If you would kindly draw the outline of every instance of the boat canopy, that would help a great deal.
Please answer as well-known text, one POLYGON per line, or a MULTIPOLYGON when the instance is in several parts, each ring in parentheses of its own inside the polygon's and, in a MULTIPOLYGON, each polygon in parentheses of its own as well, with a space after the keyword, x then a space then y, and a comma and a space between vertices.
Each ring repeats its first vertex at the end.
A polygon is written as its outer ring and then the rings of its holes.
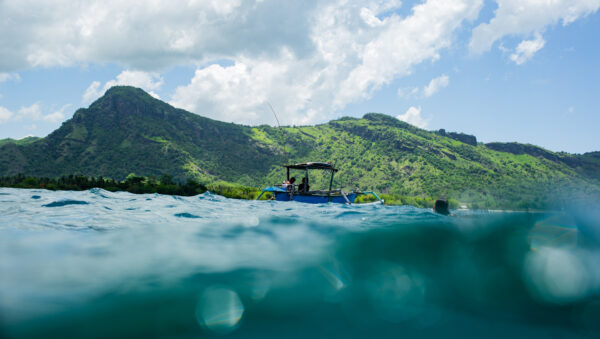
POLYGON ((298 163, 291 165, 285 165, 283 166, 289 169, 295 169, 306 170, 311 169, 330 170, 337 173, 338 169, 335 169, 331 163, 317 162, 309 162, 305 163, 298 163))
POLYGON ((283 165, 287 171, 287 181, 282 185, 271 186, 263 190, 256 199, 257 201, 266 192, 272 192, 276 201, 287 201, 294 200, 299 202, 312 203, 324 203, 331 202, 352 204, 358 194, 363 194, 372 193, 383 205, 383 200, 377 196, 374 192, 360 192, 356 191, 348 193, 343 192, 341 189, 336 190, 332 190, 334 175, 338 170, 331 163, 321 162, 307 162, 305 163, 299 163, 288 165, 283 165), (296 187, 293 183, 289 184, 290 176, 290 169, 303 170, 306 172, 305 177, 307 180, 309 170, 314 169, 329 171, 331 172, 328 190, 310 190, 296 191, 296 187))

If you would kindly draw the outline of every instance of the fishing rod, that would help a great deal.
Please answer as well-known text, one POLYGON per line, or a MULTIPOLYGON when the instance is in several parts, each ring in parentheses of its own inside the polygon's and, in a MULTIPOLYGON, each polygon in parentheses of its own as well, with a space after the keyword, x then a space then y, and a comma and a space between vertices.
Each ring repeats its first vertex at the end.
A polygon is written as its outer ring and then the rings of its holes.
POLYGON ((281 132, 283 143, 283 148, 285 156, 286 162, 287 163, 288 163, 289 157, 289 155, 286 149, 285 144, 285 135, 282 128, 281 127, 278 117, 275 111, 272 106, 268 101, 267 103, 271 110, 274 115, 277 122, 278 127, 281 132))

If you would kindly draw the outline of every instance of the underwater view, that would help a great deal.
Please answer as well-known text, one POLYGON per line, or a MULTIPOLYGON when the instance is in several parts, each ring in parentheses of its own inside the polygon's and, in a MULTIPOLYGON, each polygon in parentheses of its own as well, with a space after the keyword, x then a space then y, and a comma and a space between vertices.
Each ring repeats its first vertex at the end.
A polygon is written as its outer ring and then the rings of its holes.
POLYGON ((105 191, 100 189, 77 192, 0 188, 0 337, 12 338, 117 337, 216 337, 297 338, 338 336, 356 338, 417 338, 430 337, 505 338, 511 336, 537 338, 583 338, 600 336, 600 265, 598 209, 577 209, 546 213, 457 210, 447 217, 428 210, 406 206, 323 204, 228 199, 208 192, 190 197, 105 191))

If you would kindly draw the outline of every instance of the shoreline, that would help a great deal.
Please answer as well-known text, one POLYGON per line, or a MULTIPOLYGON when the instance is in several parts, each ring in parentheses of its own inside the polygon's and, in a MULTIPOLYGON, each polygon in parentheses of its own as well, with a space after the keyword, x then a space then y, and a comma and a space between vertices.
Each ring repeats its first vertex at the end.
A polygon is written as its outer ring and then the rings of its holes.
MULTIPOLYGON (((126 192, 134 194, 154 194, 182 196, 194 196, 208 192, 214 194, 231 199, 246 200, 250 201, 255 199, 261 191, 256 188, 246 188, 250 191, 248 196, 241 196, 225 191, 213 190, 209 188, 219 188, 219 184, 214 186, 209 184, 203 191, 192 194, 162 193, 158 190, 141 192, 124 189, 108 189, 101 187, 79 188, 70 189, 52 188, 37 186, 30 186, 26 187, 20 186, 12 186, 0 185, 0 189, 5 188, 36 190, 75 192, 88 191, 94 189, 100 189, 111 192, 126 192)), ((550 210, 528 209, 520 210, 512 208, 504 209, 488 209, 482 208, 476 209, 467 207, 463 204, 458 207, 450 209, 457 211, 483 211, 491 213, 555 213, 560 211, 554 210, 550 210)), ((382 197, 386 197, 384 206, 409 206, 428 209, 433 207, 431 202, 431 206, 427 206, 426 202, 435 201, 435 198, 427 197, 404 197, 410 199, 421 202, 416 204, 404 203, 399 203, 392 199, 391 204, 388 200, 390 195, 381 194, 382 197)), ((352 205, 367 205, 376 201, 368 201, 356 202, 352 205)), ((268 201, 272 199, 266 198, 260 198, 260 201, 268 201)))

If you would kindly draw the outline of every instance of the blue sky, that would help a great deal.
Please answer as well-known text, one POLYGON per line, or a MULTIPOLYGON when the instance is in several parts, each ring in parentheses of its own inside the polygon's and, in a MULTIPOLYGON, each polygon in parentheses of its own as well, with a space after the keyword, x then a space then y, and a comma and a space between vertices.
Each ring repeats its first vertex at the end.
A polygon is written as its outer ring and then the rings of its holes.
POLYGON ((218 0, 174 1, 54 1, 0 0, 0 93, 0 137, 20 138, 28 135, 45 136, 70 117, 79 107, 86 107, 112 85, 125 84, 140 87, 170 104, 210 118, 252 125, 275 122, 266 102, 273 104, 282 123, 299 125, 322 123, 341 116, 359 117, 368 112, 383 112, 428 130, 458 131, 476 135, 479 141, 513 141, 536 144, 551 150, 578 153, 599 150, 600 102, 600 43, 600 0, 532 0, 326 1, 314 0, 301 2, 218 0))

